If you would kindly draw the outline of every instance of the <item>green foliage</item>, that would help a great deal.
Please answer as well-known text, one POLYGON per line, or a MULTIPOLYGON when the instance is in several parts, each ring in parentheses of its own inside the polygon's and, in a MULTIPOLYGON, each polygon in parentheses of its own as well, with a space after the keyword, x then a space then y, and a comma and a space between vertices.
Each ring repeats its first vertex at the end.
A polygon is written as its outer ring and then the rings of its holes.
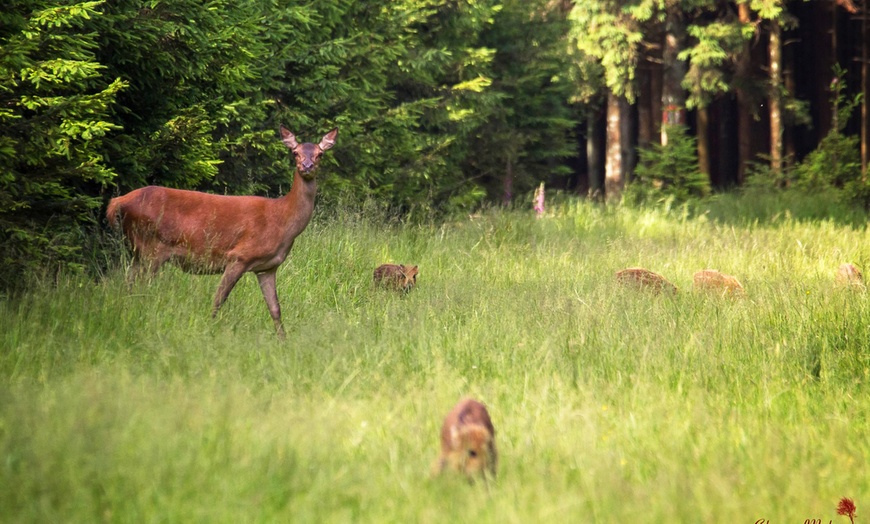
POLYGON ((688 61, 691 66, 682 84, 689 92, 687 103, 688 107, 706 106, 717 94, 732 91, 731 72, 727 65, 742 52, 744 44, 753 37, 756 28, 752 23, 742 24, 735 20, 720 20, 705 24, 693 24, 688 27, 688 33, 693 39, 693 45, 679 54, 680 59, 688 61))
POLYGON ((65 0, 14 0, 0 15, 0 221, 7 274, 54 259, 82 263, 77 246, 69 243, 80 226, 90 224, 109 197, 149 183, 233 194, 280 194, 288 190, 294 165, 276 133, 279 124, 285 124, 305 141, 317 141, 330 127, 340 127, 339 145, 325 160, 320 190, 324 202, 383 200, 390 209, 441 212, 478 206, 486 197, 486 177, 505 166, 500 153, 511 149, 528 184, 560 172, 574 118, 569 107, 570 85, 561 74, 564 22, 547 3, 435 0, 356 2, 332 0, 284 5, 273 0, 142 2, 127 0, 76 3, 65 0), (478 155, 483 147, 498 147, 499 155, 478 155))
POLYGON ((787 164, 780 170, 774 170, 771 166, 769 155, 760 155, 760 161, 750 162, 747 168, 747 174, 746 187, 761 191, 769 189, 783 189, 789 187, 792 183, 794 167, 787 164))
POLYGON ((649 43, 661 36, 662 26, 668 10, 677 9, 685 16, 688 30, 695 41, 679 55, 680 60, 692 59, 692 69, 683 84, 694 93, 688 102, 698 106, 701 95, 726 89, 727 81, 720 67, 742 42, 751 37, 751 29, 729 21, 720 20, 709 23, 710 17, 706 14, 717 9, 718 3, 710 0, 681 0, 677 2, 665 2, 658 0, 593 0, 575 3, 569 17, 572 23, 571 34, 573 42, 581 52, 580 60, 584 61, 587 56, 597 60, 607 88, 612 92, 633 101, 637 90, 635 83, 636 70, 645 53, 649 43))
POLYGON ((760 185, 754 182, 741 187, 739 191, 718 193, 705 200, 703 209, 711 219, 719 222, 739 224, 743 226, 762 225, 766 227, 777 227, 793 223, 828 222, 858 229, 863 228, 867 220, 867 212, 844 199, 841 191, 830 188, 817 191, 809 195, 804 192, 788 188, 760 185))
POLYGON ((119 127, 110 118, 116 99, 128 84, 120 78, 106 75, 104 66, 97 61, 98 36, 86 28, 89 22, 100 16, 98 10, 102 2, 87 2, 58 6, 52 3, 20 0, 5 4, 0 20, 0 243, 3 247, 0 257, 0 290, 21 286, 35 270, 78 263, 79 247, 76 243, 79 224, 91 222, 95 210, 100 204, 98 192, 115 181, 116 173, 103 154, 106 137, 119 127))
POLYGON ((815 194, 826 191, 838 193, 845 202, 857 204, 866 208, 870 203, 870 190, 861 173, 860 146, 860 138, 856 136, 846 136, 842 132, 853 111, 860 105, 862 97, 859 93, 850 99, 846 97, 845 71, 837 64, 834 68, 834 79, 831 84, 831 109, 835 116, 833 128, 829 132, 820 142, 818 146, 790 171, 783 174, 784 182, 780 185, 792 187, 796 190, 809 194, 815 194))
POLYGON ((463 163, 472 152, 472 138, 482 129, 498 99, 488 88, 492 83, 491 63, 494 53, 481 39, 482 32, 491 25, 498 8, 496 1, 455 2, 450 0, 399 3, 395 7, 407 25, 400 27, 404 51, 395 68, 385 70, 387 111, 376 115, 366 124, 372 129, 359 138, 368 155, 361 167, 373 194, 381 198, 387 197, 395 207, 445 209, 457 204, 475 204, 479 201, 480 189, 462 168, 463 163))
POLYGON ((144 8, 139 2, 120 0, 104 5, 99 16, 87 21, 95 41, 95 55, 105 76, 126 78, 130 87, 120 95, 113 119, 118 131, 104 148, 103 157, 123 176, 115 181, 122 192, 148 183, 231 192, 286 192, 292 167, 285 147, 276 138, 277 125, 284 122, 305 140, 316 140, 328 127, 339 125, 342 146, 321 189, 326 196, 354 192, 361 198, 372 195, 390 198, 395 205, 441 205, 460 193, 472 190, 459 168, 468 152, 470 138, 486 119, 495 98, 487 92, 492 51, 478 45, 478 36, 496 11, 494 2, 451 2, 446 0, 385 2, 383 8, 337 0, 278 8, 273 2, 156 2, 144 8))
POLYGON ((696 139, 689 134, 685 126, 669 126, 668 131, 668 145, 654 144, 647 148, 639 150, 639 162, 635 172, 635 179, 630 182, 625 194, 626 203, 639 204, 653 202, 672 204, 678 204, 709 195, 710 189, 709 179, 698 168, 696 139))
MULTIPOLYGON (((676 11, 685 25, 688 36, 685 46, 678 54, 679 59, 687 62, 688 70, 680 85, 687 90, 686 104, 689 108, 706 106, 719 94, 732 91, 741 82, 745 91, 767 92, 767 86, 756 78, 735 78, 735 65, 744 51, 744 45, 756 37, 760 20, 773 20, 782 27, 789 28, 796 22, 784 8, 783 0, 763 0, 748 2, 755 18, 742 23, 733 8, 723 9, 723 3, 711 0, 683 0, 666 2, 661 0, 593 0, 575 2, 570 15, 572 39, 578 51, 574 56, 594 92, 602 84, 613 93, 626 96, 632 102, 636 94, 636 69, 645 60, 658 60, 655 49, 660 46, 668 11, 676 11)), ((796 124, 808 124, 809 116, 807 104, 791 96, 782 88, 784 117, 796 124)), ((592 97, 588 87, 578 90, 581 98, 587 100, 592 97)))
POLYGON ((829 186, 837 188, 841 188, 859 179, 861 167, 859 137, 843 135, 833 130, 820 142, 816 149, 809 154, 795 167, 793 174, 795 187, 809 193, 829 186))
POLYGON ((652 16, 652 12, 636 12, 640 17, 632 16, 630 11, 622 9, 625 2, 614 0, 596 0, 590 1, 576 2, 570 14, 572 40, 583 55, 595 58, 600 62, 605 84, 611 91, 618 95, 623 95, 632 101, 635 94, 634 80, 636 68, 640 53, 639 47, 644 37, 642 22, 652 16))
MULTIPOLYGON (((268 105, 257 91, 262 89, 263 73, 275 52, 260 40, 263 29, 256 24, 264 17, 262 2, 233 2, 218 0, 206 3, 190 0, 171 2, 154 2, 145 7, 135 0, 116 0, 105 5, 102 16, 93 20, 90 27, 100 38, 99 58, 109 73, 129 80, 129 87, 118 100, 119 107, 114 116, 121 130, 105 153, 123 176, 118 182, 119 190, 124 191, 150 183, 178 187, 207 187, 217 176, 223 152, 241 142, 254 140, 253 126, 261 130, 268 105)), ((246 180, 237 182, 247 189, 256 182, 246 180)), ((227 160, 235 158, 232 150, 225 154, 227 160)), ((296 10, 288 9, 290 19, 296 10)))
POLYGON ((578 120, 573 109, 566 102, 576 90, 570 81, 577 76, 571 73, 573 66, 565 52, 568 42, 569 21, 558 5, 545 0, 507 0, 481 38, 486 46, 496 50, 492 65, 494 81, 490 90, 494 100, 489 118, 472 139, 474 154, 467 157, 465 171, 474 177, 479 177, 488 191, 490 201, 500 201, 503 196, 505 176, 511 173, 513 194, 525 194, 541 182, 568 173, 568 168, 560 161, 576 153, 576 142, 571 134, 578 120))

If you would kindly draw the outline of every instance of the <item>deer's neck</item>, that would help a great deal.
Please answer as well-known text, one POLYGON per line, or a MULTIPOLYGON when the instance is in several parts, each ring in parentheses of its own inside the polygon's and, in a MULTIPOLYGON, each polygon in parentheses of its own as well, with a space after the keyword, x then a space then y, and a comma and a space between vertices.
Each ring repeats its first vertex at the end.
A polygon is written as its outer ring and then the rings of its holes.
POLYGON ((296 172, 294 176, 293 184, 290 191, 280 199, 283 212, 283 217, 287 227, 286 232, 289 236, 291 241, 303 231, 308 224, 311 218, 313 213, 317 187, 315 178, 308 181, 304 179, 296 172))

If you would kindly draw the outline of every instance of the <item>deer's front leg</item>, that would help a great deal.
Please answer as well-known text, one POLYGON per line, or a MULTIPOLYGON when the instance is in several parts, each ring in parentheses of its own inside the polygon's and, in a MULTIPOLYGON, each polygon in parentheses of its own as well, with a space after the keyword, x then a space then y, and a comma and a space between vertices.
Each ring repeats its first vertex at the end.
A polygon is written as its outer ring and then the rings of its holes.
POLYGON ((281 319, 281 312, 280 305, 278 300, 276 279, 277 267, 257 274, 257 278, 274 324, 279 337, 283 339, 285 335, 281 319))
POLYGON ((246 271, 245 266, 237 262, 227 266, 223 274, 217 291, 214 300, 212 315, 213 319, 222 305, 240 278, 246 271))

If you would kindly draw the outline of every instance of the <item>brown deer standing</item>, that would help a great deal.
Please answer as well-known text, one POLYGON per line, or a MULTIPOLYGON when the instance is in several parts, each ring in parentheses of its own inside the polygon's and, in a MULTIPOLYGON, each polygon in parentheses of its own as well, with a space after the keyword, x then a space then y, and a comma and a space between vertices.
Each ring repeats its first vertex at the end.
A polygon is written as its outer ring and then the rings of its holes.
POLYGON ((201 274, 223 274, 214 299, 212 314, 213 318, 242 275, 247 272, 255 273, 278 334, 284 336, 276 283, 277 268, 284 262, 296 238, 307 226, 312 216, 316 192, 315 170, 323 153, 335 145, 338 129, 334 129, 325 135, 319 144, 298 143, 293 133, 281 126, 280 131, 284 144, 295 154, 296 170, 292 186, 288 194, 276 199, 253 196, 227 196, 155 186, 141 188, 111 200, 107 209, 108 222, 116 229, 119 225, 133 246, 133 276, 145 268, 154 275, 165 262, 173 262, 187 272, 201 274))

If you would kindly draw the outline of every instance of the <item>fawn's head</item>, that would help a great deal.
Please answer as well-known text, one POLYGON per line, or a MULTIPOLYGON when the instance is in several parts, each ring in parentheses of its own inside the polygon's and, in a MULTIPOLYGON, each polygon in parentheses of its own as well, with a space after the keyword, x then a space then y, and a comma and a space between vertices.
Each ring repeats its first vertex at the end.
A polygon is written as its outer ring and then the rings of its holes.
POLYGON ((401 273, 402 279, 401 286, 404 291, 409 291, 416 283, 416 279, 419 272, 418 266, 401 265, 401 273))
POLYGON ((450 429, 451 449, 447 457, 448 463, 452 469, 463 473, 470 477, 484 473, 494 465, 495 458, 493 454, 493 435, 485 426, 475 424, 458 427, 454 426, 450 429))
POLYGON ((294 134, 283 126, 280 126, 280 131, 284 144, 294 153, 297 171, 304 180, 313 180, 315 172, 323 152, 331 148, 335 143, 337 136, 338 128, 335 128, 326 134, 318 144, 308 143, 298 143, 294 134))

